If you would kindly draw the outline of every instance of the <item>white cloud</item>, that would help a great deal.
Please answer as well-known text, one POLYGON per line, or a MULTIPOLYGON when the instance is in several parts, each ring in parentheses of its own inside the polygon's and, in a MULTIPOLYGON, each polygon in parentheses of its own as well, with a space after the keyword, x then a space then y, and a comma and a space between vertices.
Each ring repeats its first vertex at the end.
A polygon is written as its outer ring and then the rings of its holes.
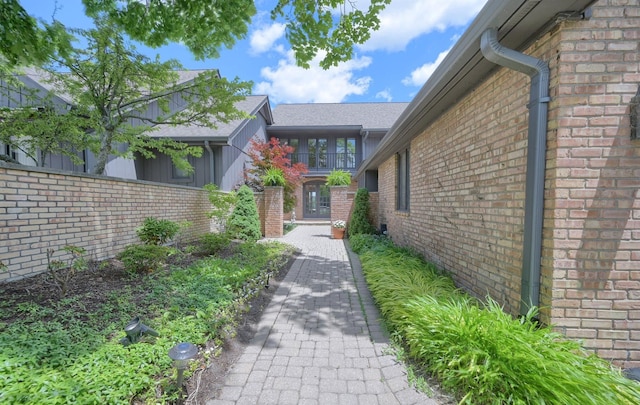
POLYGON ((319 62, 324 56, 323 54, 317 55, 310 63, 310 69, 304 69, 296 65, 294 56, 292 51, 288 51, 286 59, 281 59, 276 68, 267 67, 261 68, 261 76, 266 80, 256 84, 253 94, 268 94, 272 101, 276 103, 299 103, 314 102, 318 103, 341 102, 350 95, 362 95, 367 91, 371 80, 370 76, 354 77, 354 72, 370 65, 372 61, 370 57, 359 57, 326 70, 319 67, 319 62))
POLYGON ((375 98, 378 99, 382 99, 388 102, 391 102, 393 98, 392 97, 390 90, 391 89, 386 89, 376 93, 375 98))
POLYGON ((433 31, 443 31, 450 27, 463 26, 475 17, 487 0, 393 0, 380 15, 380 30, 372 32, 370 39, 359 48, 365 51, 383 50, 392 51, 402 51, 410 41, 415 38, 433 31))
POLYGON ((449 52, 451 48, 440 53, 435 61, 431 63, 427 63, 416 69, 412 71, 410 76, 405 77, 402 81, 403 84, 407 86, 422 86, 428 79, 433 73, 440 63, 442 62, 449 52))
POLYGON ((269 51, 274 45, 276 41, 283 37, 285 30, 285 24, 277 23, 272 24, 272 25, 256 30, 251 34, 250 41, 250 52, 253 54, 260 54, 269 51))

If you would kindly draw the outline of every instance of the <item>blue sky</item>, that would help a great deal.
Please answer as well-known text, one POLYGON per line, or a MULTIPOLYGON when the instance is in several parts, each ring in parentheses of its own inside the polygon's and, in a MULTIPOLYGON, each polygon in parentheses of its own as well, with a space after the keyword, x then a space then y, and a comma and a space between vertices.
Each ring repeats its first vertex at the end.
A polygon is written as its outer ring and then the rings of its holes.
MULTIPOLYGON (((267 94, 273 104, 319 102, 355 102, 410 101, 448 51, 484 5, 487 0, 393 0, 381 15, 381 29, 373 34, 368 42, 358 47, 352 60, 325 71, 312 62, 311 68, 306 70, 296 66, 289 46, 284 37, 283 24, 270 20, 269 13, 274 4, 275 0, 256 0, 257 13, 254 17, 246 38, 238 42, 231 50, 222 49, 220 58, 196 61, 182 44, 172 44, 155 50, 137 46, 140 51, 151 56, 160 55, 162 59, 177 58, 186 69, 218 68, 223 76, 230 78, 237 77, 254 83, 253 94, 267 94)), ((58 0, 56 18, 69 27, 86 27, 92 22, 85 17, 81 0, 58 0)), ((55 0, 24 0, 20 2, 30 14, 49 21, 54 11, 55 0)), ((366 0, 361 0, 355 4, 367 4, 366 0)))

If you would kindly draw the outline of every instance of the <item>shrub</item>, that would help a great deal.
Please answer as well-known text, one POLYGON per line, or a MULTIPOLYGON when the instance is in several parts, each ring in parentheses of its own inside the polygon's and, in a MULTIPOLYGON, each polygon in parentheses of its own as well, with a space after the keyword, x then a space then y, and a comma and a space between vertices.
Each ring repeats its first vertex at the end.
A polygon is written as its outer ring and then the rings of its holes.
POLYGON ((125 248, 125 250, 117 255, 117 258, 123 262, 126 271, 131 274, 147 272, 152 272, 156 270, 164 264, 171 250, 169 247, 158 245, 130 245, 125 248))
POLYGON ((372 234, 375 232, 375 228, 369 221, 370 210, 368 189, 363 188, 359 188, 356 193, 354 200, 354 209, 348 230, 349 236, 360 234, 372 234))
POLYGON ((231 240, 230 236, 226 233, 209 233, 202 236, 200 240, 202 247, 202 253, 206 255, 214 255, 229 246, 231 240))
POLYGON ((229 231, 231 236, 246 241, 256 241, 261 238, 260 221, 252 190, 247 186, 243 184, 237 192, 238 200, 229 220, 229 231))
POLYGON ((225 231, 227 226, 228 220, 232 212, 232 209, 236 203, 237 199, 237 196, 235 192, 226 192, 219 190, 218 186, 214 184, 208 184, 203 187, 208 193, 208 198, 212 206, 211 210, 208 214, 209 218, 213 219, 215 223, 219 226, 221 231, 225 231))
POLYGON ((362 235, 354 239, 359 249, 366 280, 387 324, 396 335, 400 336, 413 360, 437 377, 443 387, 456 395, 462 404, 640 404, 640 385, 624 377, 621 372, 606 361, 588 353, 576 342, 568 340, 548 327, 541 327, 534 319, 536 311, 532 310, 524 319, 516 319, 505 313, 497 303, 489 298, 484 304, 456 289, 451 279, 411 251, 393 246, 384 238, 362 235))
POLYGON ((54 260, 53 257, 55 253, 55 249, 47 249, 47 271, 51 279, 60 292, 63 297, 67 294, 69 281, 79 272, 86 270, 89 266, 85 257, 85 249, 77 246, 69 245, 62 248, 61 251, 67 254, 66 260, 54 260))
POLYGON ((281 169, 275 167, 267 169, 265 173, 261 176, 264 186, 286 186, 286 181, 284 173, 281 169))
POLYGON ((347 186, 351 184, 351 176, 350 172, 339 170, 333 169, 327 177, 326 184, 328 186, 347 186))
POLYGON ((151 245, 161 245, 171 240, 180 230, 180 225, 172 221, 163 219, 157 219, 152 217, 148 217, 144 221, 142 225, 138 228, 136 230, 137 235, 144 244, 151 245))

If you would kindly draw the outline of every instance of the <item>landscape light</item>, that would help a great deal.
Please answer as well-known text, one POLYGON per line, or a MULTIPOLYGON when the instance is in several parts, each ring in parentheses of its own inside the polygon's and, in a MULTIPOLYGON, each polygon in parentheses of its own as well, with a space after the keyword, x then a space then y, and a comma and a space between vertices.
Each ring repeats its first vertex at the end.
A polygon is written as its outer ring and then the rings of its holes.
POLYGON ((159 336, 158 332, 151 328, 141 322, 139 317, 135 317, 126 325, 124 329, 126 336, 119 341, 125 346, 139 342, 142 337, 146 334, 156 337, 159 336))
POLYGON ((187 368, 189 361, 195 357, 198 353, 198 349, 196 345, 189 343, 181 342, 183 343, 179 343, 170 349, 168 354, 170 358, 174 361, 174 365, 177 370, 177 385, 179 389, 182 385, 183 375, 184 370, 187 368))

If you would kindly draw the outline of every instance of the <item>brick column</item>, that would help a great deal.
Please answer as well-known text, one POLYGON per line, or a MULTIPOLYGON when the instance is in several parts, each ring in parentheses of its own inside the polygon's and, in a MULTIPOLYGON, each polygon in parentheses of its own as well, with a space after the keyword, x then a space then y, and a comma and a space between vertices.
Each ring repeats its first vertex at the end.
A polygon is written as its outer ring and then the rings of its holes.
POLYGON ((330 186, 331 210, 331 221, 332 223, 337 220, 341 220, 348 221, 351 206, 351 202, 347 197, 349 186, 330 186))
POLYGON ((284 218, 283 211, 283 187, 275 187, 271 186, 269 187, 265 187, 264 192, 264 211, 265 215, 264 220, 264 237, 278 238, 283 236, 283 222, 284 218))

